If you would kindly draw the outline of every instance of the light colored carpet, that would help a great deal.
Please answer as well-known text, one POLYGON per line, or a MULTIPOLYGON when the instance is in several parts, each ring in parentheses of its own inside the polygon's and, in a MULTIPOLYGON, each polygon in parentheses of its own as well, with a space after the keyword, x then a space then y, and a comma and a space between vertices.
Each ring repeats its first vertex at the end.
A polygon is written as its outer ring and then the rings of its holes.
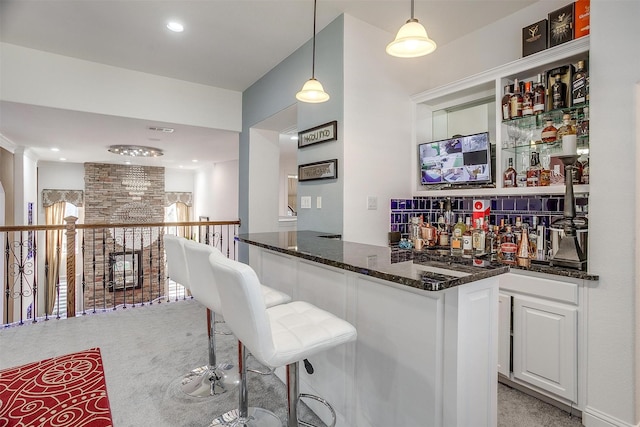
MULTIPOLYGON (((114 423, 117 427, 152 426, 156 427, 207 426, 213 418, 229 410, 237 408, 238 397, 237 390, 215 400, 208 398, 193 398, 183 394, 179 388, 180 379, 191 369, 207 363, 206 310, 195 299, 136 307, 66 319, 43 321, 34 324, 0 329, 0 369, 6 368, 100 346, 103 360, 108 392, 114 423)), ((581 425, 579 419, 570 417, 564 412, 515 390, 499 384, 498 427, 577 427, 581 425)), ((264 407, 276 413, 282 420, 286 419, 285 385, 273 375, 265 376, 249 374, 249 387, 250 406, 264 407)), ((218 362, 237 362, 237 342, 233 336, 217 335, 218 362)), ((304 418, 318 424, 317 419, 303 408, 304 418)), ((397 427, 423 427, 419 426, 392 426, 397 427)), ((258 367, 254 361, 250 366, 258 367)))

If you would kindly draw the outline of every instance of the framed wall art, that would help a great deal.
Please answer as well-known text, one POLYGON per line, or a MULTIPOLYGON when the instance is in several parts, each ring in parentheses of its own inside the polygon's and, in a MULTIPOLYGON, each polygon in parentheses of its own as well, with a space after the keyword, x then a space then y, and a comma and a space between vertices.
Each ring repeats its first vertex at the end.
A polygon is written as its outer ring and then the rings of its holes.
POLYGON ((337 140, 337 121, 333 121, 328 123, 305 130, 298 133, 298 148, 300 148, 319 143, 337 140))
POLYGON ((338 177, 337 168, 337 158, 329 160, 305 164, 298 166, 298 181, 307 181, 329 179, 335 179, 338 177))

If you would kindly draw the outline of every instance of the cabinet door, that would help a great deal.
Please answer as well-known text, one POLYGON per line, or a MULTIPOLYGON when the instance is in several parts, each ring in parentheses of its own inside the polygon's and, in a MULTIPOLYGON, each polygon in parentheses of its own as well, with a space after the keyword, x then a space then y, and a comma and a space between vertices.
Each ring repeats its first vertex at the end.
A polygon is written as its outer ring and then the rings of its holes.
POLYGON ((508 377, 510 373, 511 349, 511 296, 503 294, 499 294, 499 302, 498 306, 499 310, 498 343, 498 373, 508 377))
POLYGON ((513 364, 513 371, 514 377, 574 402, 577 397, 577 308, 572 306, 522 297, 514 297, 513 364))

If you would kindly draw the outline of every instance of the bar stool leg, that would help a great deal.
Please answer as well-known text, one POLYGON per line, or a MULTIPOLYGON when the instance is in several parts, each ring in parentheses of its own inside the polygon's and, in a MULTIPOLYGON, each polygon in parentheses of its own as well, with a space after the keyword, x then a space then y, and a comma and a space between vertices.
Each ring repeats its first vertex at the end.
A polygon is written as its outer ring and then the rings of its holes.
POLYGON ((239 340, 238 363, 240 373, 239 400, 238 408, 221 415, 212 421, 209 427, 282 427, 282 422, 279 417, 272 412, 262 408, 252 407, 248 407, 247 366, 246 364, 249 351, 239 340))
POLYGON ((286 369, 287 395, 288 414, 287 427, 297 427, 301 426, 308 427, 318 427, 312 424, 298 418, 298 404, 301 398, 305 398, 314 400, 326 406, 330 413, 332 420, 329 424, 329 427, 335 427, 337 421, 337 417, 335 411, 328 401, 318 396, 303 393, 299 393, 299 362, 287 364, 286 369))
POLYGON ((238 375, 233 370, 234 366, 231 364, 217 364, 215 338, 216 333, 215 328, 215 312, 207 308, 208 342, 208 352, 209 364, 192 370, 182 379, 182 389, 184 393, 194 397, 200 397, 219 396, 236 388, 240 382, 238 375))

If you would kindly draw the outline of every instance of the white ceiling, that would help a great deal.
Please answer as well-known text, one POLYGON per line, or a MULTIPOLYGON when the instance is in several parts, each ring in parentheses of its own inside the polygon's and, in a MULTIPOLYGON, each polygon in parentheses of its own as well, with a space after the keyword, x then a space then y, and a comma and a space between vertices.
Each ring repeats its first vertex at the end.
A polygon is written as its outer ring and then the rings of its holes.
MULTIPOLYGON (((244 90, 312 37, 313 0, 0 0, 0 40, 12 44, 110 65, 238 91, 244 90), (171 33, 164 27, 169 19, 179 20, 185 27, 184 33, 171 33)), ((63 154, 71 162, 118 162, 117 156, 106 152, 105 147, 117 143, 155 146, 166 150, 165 157, 149 161, 167 167, 195 167, 191 159, 198 158, 201 163, 237 159, 237 133, 165 123, 154 123, 177 128, 173 135, 148 131, 149 123, 138 120, 0 102, 0 134, 19 146, 30 147, 41 160, 57 161, 63 154), (61 148, 61 153, 50 152, 52 145, 61 148)), ((538 0, 416 0, 415 15, 427 28, 430 35, 440 46, 531 4, 538 0)), ((389 32, 389 40, 410 15, 410 0, 318 0, 318 32, 343 12, 389 32)))

